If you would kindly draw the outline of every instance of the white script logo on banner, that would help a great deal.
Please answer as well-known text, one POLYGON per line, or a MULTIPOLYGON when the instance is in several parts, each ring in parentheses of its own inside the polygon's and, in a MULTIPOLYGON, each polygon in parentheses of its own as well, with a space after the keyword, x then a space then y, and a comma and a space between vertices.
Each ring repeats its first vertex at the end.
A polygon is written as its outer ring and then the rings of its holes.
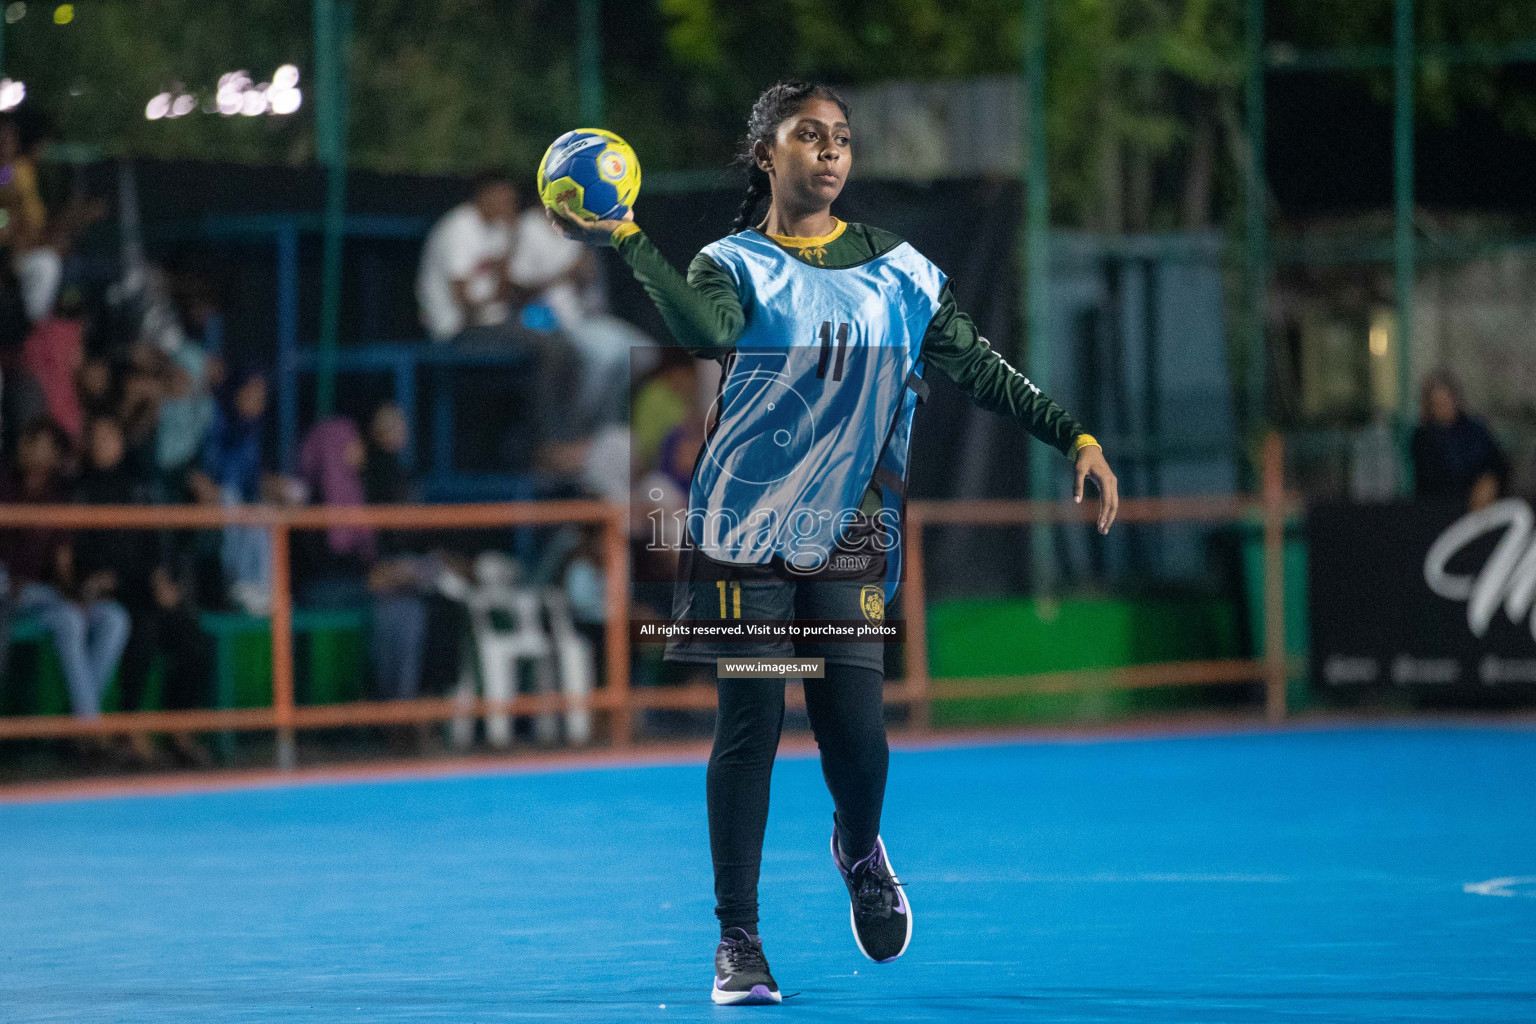
POLYGON ((1529 617, 1530 634, 1536 638, 1536 540, 1533 536, 1536 515, 1525 501, 1510 497, 1463 516, 1443 532, 1425 554, 1424 578, 1431 591, 1442 598, 1467 602, 1468 626, 1475 637, 1483 638, 1501 605, 1513 624, 1529 617), (1485 565, 1474 575, 1449 573, 1448 566, 1456 555, 1477 539, 1501 529, 1505 531, 1485 565))

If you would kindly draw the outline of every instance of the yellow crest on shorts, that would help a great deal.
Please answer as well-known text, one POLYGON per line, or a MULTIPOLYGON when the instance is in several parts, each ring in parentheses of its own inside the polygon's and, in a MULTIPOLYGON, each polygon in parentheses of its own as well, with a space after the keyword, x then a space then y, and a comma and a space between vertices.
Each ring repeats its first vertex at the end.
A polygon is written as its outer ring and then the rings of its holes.
POLYGON ((860 603, 861 609, 866 619, 872 623, 879 623, 883 621, 885 612, 885 599, 883 586, 877 585, 867 585, 862 588, 860 595, 860 603))

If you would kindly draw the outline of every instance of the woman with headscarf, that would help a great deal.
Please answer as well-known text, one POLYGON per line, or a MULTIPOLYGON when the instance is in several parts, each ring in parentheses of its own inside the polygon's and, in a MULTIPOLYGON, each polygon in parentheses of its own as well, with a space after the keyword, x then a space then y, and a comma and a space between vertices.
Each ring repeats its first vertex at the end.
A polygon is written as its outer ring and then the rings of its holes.
MULTIPOLYGON (((371 648, 377 695, 383 699, 409 699, 420 692, 427 614, 426 602, 417 594, 414 568, 409 559, 380 559, 378 537, 371 529, 333 525, 320 537, 300 541, 300 557, 294 560, 300 599, 307 607, 330 607, 369 602, 373 620, 371 648)), ((317 423, 300 448, 300 470, 315 502, 329 506, 363 505, 366 497, 363 474, 367 452, 361 435, 353 421, 338 417, 317 423)))

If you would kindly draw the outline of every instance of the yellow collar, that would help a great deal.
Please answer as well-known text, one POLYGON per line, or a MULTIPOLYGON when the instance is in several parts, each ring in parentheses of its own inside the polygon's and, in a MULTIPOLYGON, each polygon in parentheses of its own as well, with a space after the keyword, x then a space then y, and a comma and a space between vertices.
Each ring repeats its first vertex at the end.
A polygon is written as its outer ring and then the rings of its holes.
POLYGON ((834 217, 835 226, 830 233, 820 236, 810 237, 779 235, 764 233, 775 242, 788 248, 802 249, 823 247, 838 238, 845 231, 847 224, 839 219, 834 217))
POLYGON ((818 265, 825 265, 826 245, 838 238, 847 227, 846 223, 834 217, 835 227, 830 233, 821 236, 811 237, 776 235, 764 232, 771 240, 788 249, 796 250, 802 260, 808 261, 814 257, 818 265))

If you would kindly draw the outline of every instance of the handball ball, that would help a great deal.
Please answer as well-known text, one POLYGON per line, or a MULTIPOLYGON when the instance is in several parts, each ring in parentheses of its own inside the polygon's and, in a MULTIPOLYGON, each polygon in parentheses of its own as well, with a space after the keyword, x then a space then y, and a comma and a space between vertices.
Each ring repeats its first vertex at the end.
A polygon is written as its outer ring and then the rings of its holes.
POLYGON ((555 140, 545 153, 538 171, 537 185, 542 202, 549 207, 563 208, 578 218, 591 220, 622 219, 634 202, 641 184, 641 168, 635 152, 620 136, 601 129, 578 129, 566 133, 555 140))

